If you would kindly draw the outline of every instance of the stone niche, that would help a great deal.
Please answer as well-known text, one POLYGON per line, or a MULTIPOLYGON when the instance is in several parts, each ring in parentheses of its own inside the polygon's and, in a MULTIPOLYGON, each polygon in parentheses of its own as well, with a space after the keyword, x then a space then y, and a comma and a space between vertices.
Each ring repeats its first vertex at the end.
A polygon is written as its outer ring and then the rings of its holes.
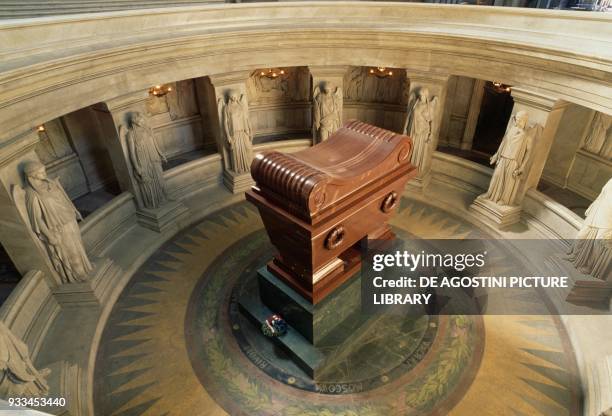
POLYGON ((576 104, 570 104, 565 112, 565 116, 555 138, 543 172, 543 179, 559 187, 568 189, 590 200, 594 200, 612 174, 612 121, 612 117, 576 104))
POLYGON ((167 94, 160 97, 151 96, 147 99, 146 108, 158 144, 161 150, 168 159, 174 159, 177 163, 171 165, 180 164, 182 159, 190 160, 216 151, 215 143, 212 135, 203 122, 203 115, 206 111, 198 99, 194 79, 189 79, 167 84, 173 89, 167 94))
POLYGON ((405 70, 396 68, 385 68, 392 72, 392 76, 380 77, 371 73, 370 69, 376 70, 378 68, 362 66, 353 66, 348 69, 343 81, 343 96, 344 100, 343 111, 343 120, 355 119, 397 132, 401 132, 405 121, 408 101, 408 83, 405 70))
POLYGON ((474 78, 458 76, 450 76, 448 83, 448 88, 447 97, 441 123, 439 140, 438 144, 441 146, 447 146, 456 148, 460 148, 463 140, 469 113, 476 80, 474 78))
POLYGON ((281 69, 285 72, 275 77, 266 76, 268 69, 258 69, 252 72, 246 82, 247 95, 249 106, 249 112, 251 124, 254 131, 254 143, 260 143, 279 138, 310 138, 311 118, 310 87, 310 74, 307 67, 289 67, 281 69))
POLYGON ((112 189, 116 188, 116 178, 108 152, 104 144, 103 133, 100 127, 97 113, 89 106, 45 123, 38 131, 40 142, 36 145, 35 150, 42 163, 46 166, 50 178, 58 178, 70 198, 74 200, 93 192, 107 188, 112 189))

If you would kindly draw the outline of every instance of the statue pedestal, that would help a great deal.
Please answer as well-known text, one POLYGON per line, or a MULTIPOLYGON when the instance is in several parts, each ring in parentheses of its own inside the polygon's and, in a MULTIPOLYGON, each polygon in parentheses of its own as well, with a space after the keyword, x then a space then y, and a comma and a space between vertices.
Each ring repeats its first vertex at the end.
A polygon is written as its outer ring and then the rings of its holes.
POLYGON ((112 290, 115 286, 115 280, 121 275, 121 268, 108 258, 97 258, 92 261, 94 268, 90 273, 86 281, 82 282, 61 284, 53 290, 53 294, 58 303, 62 306, 95 306, 104 305, 108 299, 112 290))
POLYGON ((566 301, 573 304, 586 306, 603 310, 611 310, 612 306, 611 302, 612 298, 612 283, 596 279, 591 280, 576 280, 571 290, 566 299, 566 301))
POLYGON ((44 409, 51 414, 67 416, 83 416, 87 414, 86 395, 88 394, 82 390, 83 380, 84 374, 77 364, 73 364, 66 361, 59 361, 46 366, 52 371, 47 378, 50 391, 49 397, 62 397, 66 399, 65 407, 56 406, 50 407, 44 409))
POLYGON ((251 188, 255 183, 251 177, 250 173, 238 174, 228 171, 223 171, 223 183, 233 194, 241 193, 245 192, 251 188))
POLYGON ((412 192, 423 193, 429 184, 431 180, 431 174, 427 174, 427 175, 421 178, 417 177, 414 178, 409 181, 407 185, 407 189, 408 189, 412 192))
POLYGON ((243 293, 239 301, 242 311, 259 328, 271 314, 280 314, 288 325, 287 333, 271 339, 292 356, 290 357, 311 377, 315 378, 333 361, 333 355, 325 351, 336 351, 339 345, 346 343, 360 325, 363 318, 360 313, 361 309, 361 280, 359 276, 350 279, 322 301, 314 305, 263 267, 257 271, 257 277, 243 293))
POLYGON ((475 214, 482 218, 487 222, 491 223, 501 228, 507 227, 520 221, 521 212, 522 210, 520 206, 511 206, 499 205, 483 197, 485 196, 480 194, 470 206, 470 210, 475 214))
POLYGON ((181 203, 177 201, 169 201, 157 209, 153 209, 141 208, 137 210, 137 215, 138 223, 147 228, 157 232, 161 233, 175 225, 176 227, 176 219, 186 212, 187 208, 181 203))

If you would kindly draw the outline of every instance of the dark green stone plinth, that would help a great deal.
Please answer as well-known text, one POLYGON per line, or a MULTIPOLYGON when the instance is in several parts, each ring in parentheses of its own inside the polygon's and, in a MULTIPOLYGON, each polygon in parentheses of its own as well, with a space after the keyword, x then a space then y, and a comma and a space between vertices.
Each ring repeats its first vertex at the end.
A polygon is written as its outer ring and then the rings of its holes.
POLYGON ((273 312, 281 315, 291 327, 298 331, 302 336, 315 346, 319 346, 322 340, 327 336, 344 320, 352 314, 357 313, 361 305, 361 290, 359 274, 348 280, 322 301, 317 304, 313 305, 294 290, 263 267, 257 273, 260 297, 264 305, 273 312))
POLYGON ((359 274, 350 279, 319 303, 314 306, 264 267, 258 270, 257 277, 245 290, 239 300, 240 308, 255 324, 261 326, 271 314, 280 314, 290 327, 284 336, 273 338, 309 376, 314 377, 325 369, 331 360, 329 344, 340 345, 346 342, 355 334, 355 330, 361 322, 361 283, 359 274))

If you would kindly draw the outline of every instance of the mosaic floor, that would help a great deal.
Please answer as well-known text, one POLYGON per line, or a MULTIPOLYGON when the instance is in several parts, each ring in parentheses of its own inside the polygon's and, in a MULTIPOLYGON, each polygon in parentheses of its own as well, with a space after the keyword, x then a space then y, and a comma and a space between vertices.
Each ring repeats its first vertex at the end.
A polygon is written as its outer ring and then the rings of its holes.
MULTIPOLYGON (((257 329, 240 313, 236 300, 242 282, 270 258, 272 250, 256 211, 245 202, 210 216, 196 226, 181 233, 155 253, 134 276, 116 303, 103 333, 96 364, 94 402, 97 415, 275 415, 299 416, 488 415, 542 415, 549 416, 578 415, 579 399, 576 388, 576 369, 569 343, 556 318, 544 315, 516 316, 469 316, 457 315, 411 319, 396 316, 370 326, 358 334, 360 348, 338 352, 337 363, 332 372, 314 383, 276 347, 260 336, 257 329)), ((393 222, 395 230, 422 238, 484 238, 488 237, 463 220, 440 209, 414 201, 404 200, 393 222)))

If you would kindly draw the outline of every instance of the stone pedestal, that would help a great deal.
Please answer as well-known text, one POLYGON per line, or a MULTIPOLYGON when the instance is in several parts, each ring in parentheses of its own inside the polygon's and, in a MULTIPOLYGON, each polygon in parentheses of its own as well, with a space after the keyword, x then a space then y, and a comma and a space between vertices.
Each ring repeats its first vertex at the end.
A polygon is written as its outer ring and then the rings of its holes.
POLYGON ((471 212, 472 211, 485 221, 491 223, 499 228, 505 228, 520 221, 521 213, 521 206, 508 206, 500 205, 489 200, 480 195, 475 200, 470 207, 471 212))
POLYGON ((612 298, 612 283, 606 281, 602 281, 597 279, 591 280, 576 280, 571 290, 566 299, 567 302, 579 305, 581 305, 602 310, 611 310, 612 306, 611 302, 612 298))
POLYGON ((412 192, 423 193, 424 189, 426 189, 429 184, 431 180, 431 174, 430 176, 429 174, 422 177, 416 177, 410 180, 407 185, 407 189, 408 189, 412 192))
POLYGON ((224 171, 223 176, 223 183, 231 192, 235 194, 244 192, 248 190, 255 184, 250 174, 250 173, 241 174, 237 174, 233 172, 229 171, 224 171))
POLYGON ((329 351, 337 351, 339 345, 350 344, 350 339, 363 323, 364 318, 361 314, 361 279, 357 276, 349 280, 318 304, 313 305, 299 294, 263 267, 257 271, 257 276, 239 301, 242 310, 254 324, 260 327, 271 314, 280 314, 288 324, 288 329, 286 334, 272 339, 291 356, 295 363, 299 365, 307 374, 315 379, 333 362, 333 355, 329 351))
POLYGON ((51 371, 47 381, 51 392, 50 397, 65 398, 65 405, 46 408, 45 410, 54 415, 71 416, 81 416, 87 414, 81 409, 85 408, 86 396, 86 392, 81 389, 84 381, 83 379, 84 375, 82 371, 77 364, 72 364, 66 361, 60 361, 52 363, 48 367, 51 371))
POLYGON ((169 201, 157 209, 140 208, 136 213, 137 215, 138 223, 147 228, 160 233, 165 231, 170 228, 177 225, 176 220, 181 216, 187 212, 187 208, 182 203, 175 201, 169 201))
POLYGON ((108 258, 97 258, 92 260, 94 268, 87 278, 84 282, 62 284, 53 289, 53 295, 58 303, 63 307, 70 306, 98 306, 106 303, 115 284, 121 273, 121 268, 108 258))

